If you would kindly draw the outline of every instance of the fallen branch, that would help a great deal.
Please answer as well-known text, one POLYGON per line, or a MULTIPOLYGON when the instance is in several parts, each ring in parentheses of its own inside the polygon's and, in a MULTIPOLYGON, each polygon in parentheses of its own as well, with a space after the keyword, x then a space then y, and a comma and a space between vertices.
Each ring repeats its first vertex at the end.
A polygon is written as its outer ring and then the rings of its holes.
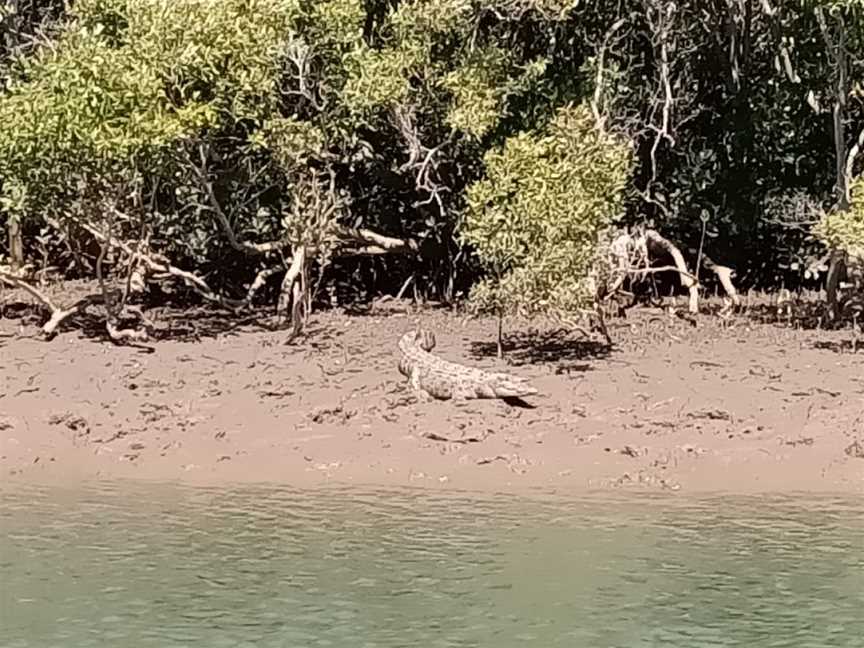
POLYGON ((41 333, 44 339, 49 340, 53 338, 59 326, 68 318, 84 310, 87 306, 104 302, 104 295, 89 295, 79 300, 69 307, 58 306, 46 295, 27 281, 22 272, 17 274, 4 267, 0 267, 0 280, 10 286, 21 290, 29 294, 39 302, 49 313, 49 318, 41 328, 41 333))
POLYGON ((0 279, 12 287, 23 290, 28 293, 41 303, 51 310, 58 309, 48 297, 34 286, 28 283, 24 276, 25 272, 28 268, 26 267, 19 270, 14 270, 8 266, 0 266, 0 279))
POLYGON ((139 309, 133 309, 127 306, 125 310, 134 313, 138 316, 144 327, 143 329, 125 328, 120 328, 117 323, 118 319, 112 316, 106 320, 106 330, 111 340, 116 344, 124 344, 128 342, 145 342, 149 340, 149 334, 148 330, 151 325, 149 321, 139 309))
POLYGON ((41 328, 41 332, 46 341, 53 338, 59 326, 67 319, 72 316, 84 311, 87 306, 102 303, 102 295, 90 295, 81 299, 68 308, 59 308, 49 309, 51 312, 49 319, 41 328))

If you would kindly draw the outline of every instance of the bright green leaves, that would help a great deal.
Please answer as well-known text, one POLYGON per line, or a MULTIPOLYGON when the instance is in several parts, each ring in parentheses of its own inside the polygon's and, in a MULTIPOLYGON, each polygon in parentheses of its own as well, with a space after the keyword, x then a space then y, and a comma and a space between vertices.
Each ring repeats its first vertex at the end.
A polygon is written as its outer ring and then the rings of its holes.
POLYGON ((429 49, 437 37, 466 32, 471 27, 476 18, 476 3, 471 0, 403 0, 390 16, 389 25, 397 41, 425 43, 429 49))
POLYGON ((472 297, 485 306, 500 309, 506 305, 524 310, 572 309, 584 302, 585 292, 580 288, 593 260, 598 237, 620 212, 632 165, 630 146, 596 130, 590 111, 584 106, 569 106, 559 110, 551 123, 542 133, 521 133, 507 140, 503 148, 491 151, 485 157, 486 177, 467 188, 468 205, 461 231, 462 239, 473 246, 483 263, 499 281, 480 286, 472 297))
POLYGON ((847 211, 840 212, 838 211, 825 215, 815 227, 814 234, 829 247, 841 250, 854 257, 864 259, 864 174, 855 179, 850 186, 852 199, 850 207, 847 211))
POLYGON ((324 45, 344 50, 349 50, 362 41, 363 30, 366 19, 366 8, 363 0, 319 0, 313 3, 311 11, 308 15, 310 33, 316 40, 324 45))
POLYGON ((506 114, 506 100, 511 96, 530 89, 533 83, 545 73, 547 62, 543 59, 534 60, 522 68, 516 66, 510 53, 500 47, 491 46, 469 52, 464 62, 458 67, 444 76, 441 84, 452 96, 452 103, 446 119, 450 127, 480 139, 494 129, 506 114))
POLYGON ((176 92, 180 94, 179 101, 206 101, 233 119, 260 118, 273 110, 276 89, 281 69, 281 46, 291 37, 293 25, 299 14, 296 0, 220 0, 216 3, 199 0, 176 2, 168 0, 130 3, 127 14, 129 23, 126 46, 176 92))
POLYGON ((409 77, 412 70, 422 63, 417 51, 406 48, 389 48, 382 50, 376 50, 361 44, 345 61, 349 76, 342 93, 343 100, 348 108, 354 113, 365 114, 380 108, 389 108, 405 100, 410 92, 409 77))
POLYGON ((288 118, 278 117, 264 123, 250 138, 253 144, 266 148, 277 162, 284 173, 289 174, 306 166, 310 160, 318 159, 322 157, 325 151, 325 136, 319 129, 309 122, 290 117, 288 118))
POLYGON ((472 34, 484 13, 483 4, 470 0, 410 0, 401 3, 386 16, 375 47, 359 42, 343 59, 348 77, 342 89, 341 98, 352 113, 367 117, 379 110, 391 108, 399 104, 428 101, 431 97, 417 96, 425 93, 436 96, 435 102, 446 106, 442 124, 480 140, 494 130, 506 114, 508 97, 530 90, 546 71, 546 61, 542 58, 523 64, 507 46, 490 35, 479 38, 472 34))
POLYGON ((264 120, 276 110, 282 67, 281 53, 298 15, 297 0, 187 0, 179 3, 174 0, 78 0, 70 22, 52 48, 43 48, 24 65, 20 81, 0 101, 0 175, 47 195, 53 186, 59 199, 65 199, 70 172, 97 173, 102 166, 159 164, 161 153, 202 130, 246 119, 264 120))
POLYGON ((20 85, 0 101, 0 174, 14 176, 35 167, 46 169, 67 160, 76 163, 95 157, 125 159, 142 150, 163 146, 190 128, 209 122, 207 113, 199 105, 176 110, 166 101, 161 79, 126 50, 112 48, 98 35, 73 34, 55 49, 43 55, 32 65, 33 78, 28 84, 20 85))
POLYGON ((342 99, 352 113, 367 116, 381 109, 388 109, 408 100, 412 92, 411 78, 420 77, 434 83, 436 62, 433 53, 436 43, 445 42, 471 25, 472 3, 467 0, 409 0, 388 12, 382 32, 383 45, 374 48, 361 41, 343 58, 348 77, 342 91, 342 99))
POLYGON ((501 116, 502 101, 506 88, 507 74, 510 61, 506 51, 497 47, 489 47, 471 53, 463 64, 445 76, 441 85, 453 95, 453 104, 447 116, 447 122, 451 127, 476 137, 481 138, 496 126, 501 116))
MULTIPOLYGON (((123 169, 149 190, 158 185, 156 216, 140 211, 141 218, 162 218, 200 242, 192 247, 205 250, 215 229, 200 184, 203 176, 212 184, 238 232, 277 236, 283 227, 300 241, 302 230, 321 232, 348 213, 347 204, 377 183, 360 216, 373 220, 399 201, 424 207, 400 210, 404 231, 417 231, 416 218, 432 224, 447 238, 465 198, 464 186, 476 176, 484 146, 535 124, 539 117, 510 100, 542 95, 544 119, 560 101, 554 93, 543 94, 550 79, 543 47, 519 41, 521 32, 548 33, 540 25, 573 3, 552 0, 485 2, 478 0, 195 0, 77 0, 57 41, 29 59, 10 92, 0 97, 0 167, 8 205, 33 214, 63 214, 84 185, 91 198, 105 187, 124 187, 123 169), (439 204, 432 203, 415 175, 433 169, 439 204), (406 126, 381 118, 391 109, 409 106, 416 119, 406 126), (405 150, 432 151, 421 170, 404 164, 405 150)), ((518 134, 486 157, 488 177, 473 186, 468 197, 474 220, 465 233, 484 258, 531 294, 541 294, 571 258, 582 259, 591 252, 591 234, 612 210, 603 200, 618 193, 606 175, 615 146, 592 131, 579 109, 564 109, 544 132, 518 134)))

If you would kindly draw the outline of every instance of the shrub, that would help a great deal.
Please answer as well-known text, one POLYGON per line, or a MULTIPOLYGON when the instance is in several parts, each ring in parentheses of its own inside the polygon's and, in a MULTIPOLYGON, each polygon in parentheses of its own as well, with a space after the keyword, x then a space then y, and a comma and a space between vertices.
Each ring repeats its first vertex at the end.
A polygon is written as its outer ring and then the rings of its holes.
POLYGON ((490 151, 485 157, 485 177, 467 188, 467 207, 460 230, 462 239, 473 246, 482 263, 491 276, 475 286, 470 298, 479 309, 496 311, 500 316, 509 312, 571 314, 585 307, 591 297, 586 280, 594 262, 600 236, 612 225, 622 208, 625 189, 631 173, 632 156, 630 147, 615 137, 597 130, 589 109, 583 105, 570 105, 558 110, 553 120, 541 132, 524 132, 508 139, 502 148, 490 151))
POLYGON ((854 180, 850 186, 852 201, 849 209, 845 211, 835 211, 825 215, 814 229, 818 238, 831 248, 840 250, 855 258, 864 259, 864 176, 860 176, 854 180))

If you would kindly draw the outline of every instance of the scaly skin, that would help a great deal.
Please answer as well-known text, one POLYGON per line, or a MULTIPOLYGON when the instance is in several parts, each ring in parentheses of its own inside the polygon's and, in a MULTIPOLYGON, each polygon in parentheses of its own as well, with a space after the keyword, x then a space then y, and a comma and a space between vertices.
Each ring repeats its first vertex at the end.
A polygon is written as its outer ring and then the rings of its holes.
POLYGON ((452 399, 461 400, 487 398, 517 398, 537 394, 538 390, 526 383, 523 379, 507 374, 490 372, 447 361, 432 354, 431 350, 435 347, 435 337, 431 331, 421 329, 405 333, 401 338, 398 345, 402 354, 399 364, 399 371, 408 378, 412 389, 422 398, 452 399))

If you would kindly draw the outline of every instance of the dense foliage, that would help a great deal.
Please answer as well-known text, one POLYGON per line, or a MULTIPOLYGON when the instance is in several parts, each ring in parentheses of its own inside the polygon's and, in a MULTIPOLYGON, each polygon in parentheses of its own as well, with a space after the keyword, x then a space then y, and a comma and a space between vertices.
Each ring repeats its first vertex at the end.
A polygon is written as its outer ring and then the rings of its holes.
POLYGON ((467 188, 467 209, 461 231, 464 240, 473 247, 493 278, 477 284, 472 292, 476 302, 498 312, 517 310, 524 313, 551 311, 575 312, 592 300, 585 281, 596 261, 596 252, 601 235, 621 216, 624 192, 631 173, 629 145, 598 131, 588 107, 568 107, 561 108, 541 134, 524 132, 509 138, 501 149, 490 150, 485 157, 485 176, 467 188))
POLYGON ((602 232, 615 221, 650 224, 692 252, 703 246, 714 258, 735 266, 744 286, 793 286, 823 271, 832 246, 855 254, 864 244, 861 208, 864 128, 864 9, 858 0, 782 3, 771 0, 728 0, 709 4, 646 0, 276 0, 79 0, 70 3, 15 0, 0 6, 0 219, 23 223, 28 256, 49 258, 69 273, 92 274, 98 261, 121 263, 92 244, 115 239, 198 274, 219 290, 237 297, 260 273, 287 269, 299 245, 309 250, 329 289, 394 290, 411 276, 424 293, 447 298, 476 284, 475 297, 490 306, 577 306, 584 301, 581 285, 602 232), (417 241, 419 246, 395 246, 396 239, 417 241))

